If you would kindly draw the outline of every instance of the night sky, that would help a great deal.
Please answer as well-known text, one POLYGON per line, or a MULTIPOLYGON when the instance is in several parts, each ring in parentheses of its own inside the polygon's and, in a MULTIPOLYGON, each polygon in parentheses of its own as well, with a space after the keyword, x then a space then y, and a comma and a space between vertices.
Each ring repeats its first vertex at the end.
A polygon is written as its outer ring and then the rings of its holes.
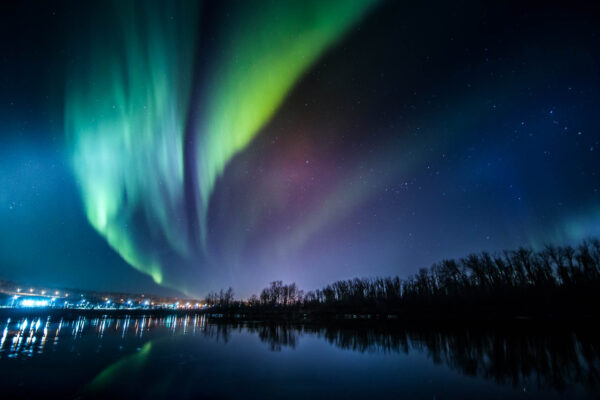
POLYGON ((407 276, 442 259, 517 247, 572 243, 600 233, 600 14, 589 2, 565 1, 436 2, 347 0, 304 0, 300 1, 130 2, 1 2, 0 13, 0 279, 65 287, 204 295, 207 291, 232 286, 239 297, 257 292, 271 280, 295 281, 302 289, 313 289, 337 279, 391 275, 407 276))

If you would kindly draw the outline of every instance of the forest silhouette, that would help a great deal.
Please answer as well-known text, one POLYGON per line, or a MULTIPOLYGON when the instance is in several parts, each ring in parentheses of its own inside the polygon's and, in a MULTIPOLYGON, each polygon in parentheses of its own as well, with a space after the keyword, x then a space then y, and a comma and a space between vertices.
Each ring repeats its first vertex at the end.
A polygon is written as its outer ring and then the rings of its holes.
POLYGON ((289 318, 397 318, 401 317, 424 318, 431 317, 442 318, 480 317, 484 318, 505 317, 581 317, 598 314, 596 305, 600 299, 600 239, 584 240, 579 246, 545 246, 541 251, 523 247, 516 250, 497 253, 482 252, 457 259, 444 260, 405 279, 397 277, 358 278, 338 281, 313 291, 303 292, 295 283, 285 284, 281 281, 274 281, 258 295, 252 295, 247 301, 235 300, 232 288, 211 293, 205 299, 212 314, 289 318))

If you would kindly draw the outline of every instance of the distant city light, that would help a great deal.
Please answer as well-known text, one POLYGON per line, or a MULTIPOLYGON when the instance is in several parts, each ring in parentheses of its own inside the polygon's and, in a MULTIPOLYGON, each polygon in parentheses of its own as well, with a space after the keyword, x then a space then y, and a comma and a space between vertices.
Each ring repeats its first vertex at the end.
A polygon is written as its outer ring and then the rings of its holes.
POLYGON ((87 293, 92 295, 92 299, 88 299, 84 298, 84 294, 80 294, 81 299, 69 299, 70 294, 62 291, 50 288, 46 289, 36 288, 14 288, 6 300, 4 307, 19 308, 19 307, 28 308, 43 307, 60 308, 89 309, 160 309, 186 310, 203 308, 207 306, 195 300, 185 301, 180 301, 176 298, 171 299, 178 301, 160 303, 159 298, 154 298, 150 295, 135 294, 131 294, 132 298, 113 298, 109 297, 111 293, 105 293, 95 298, 96 294, 87 293))
POLYGON ((48 306, 48 301, 46 300, 23 299, 21 302, 21 306, 26 307, 44 307, 48 306))

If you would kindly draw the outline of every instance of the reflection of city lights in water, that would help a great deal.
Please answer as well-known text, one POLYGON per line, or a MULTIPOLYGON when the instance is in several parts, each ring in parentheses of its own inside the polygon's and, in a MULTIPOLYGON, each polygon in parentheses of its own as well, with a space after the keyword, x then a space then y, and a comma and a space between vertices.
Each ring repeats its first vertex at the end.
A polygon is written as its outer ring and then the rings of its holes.
POLYGON ((58 343, 58 341, 59 337, 63 322, 62 317, 58 324, 55 334, 55 338, 54 339, 53 344, 55 347, 58 343))
POLYGON ((127 331, 129 324, 130 318, 128 315, 125 319, 125 322, 123 324, 122 338, 124 338, 127 331))
POLYGON ((8 330, 8 326, 9 322, 8 321, 3 331, 3 334, 1 339, 0 340, 0 353, 2 350, 7 336, 8 330))
POLYGON ((79 351, 93 340, 97 341, 95 348, 97 352, 112 348, 106 345, 102 345, 103 340, 107 335, 120 337, 120 342, 116 345, 111 339, 110 343, 113 349, 120 350, 127 349, 134 351, 152 339, 154 329, 160 334, 159 330, 168 331, 170 336, 183 335, 195 335, 206 327, 206 320, 204 316, 174 316, 156 317, 144 316, 136 317, 126 316, 122 318, 111 318, 107 316, 92 319, 81 317, 74 320, 53 320, 49 317, 45 318, 29 319, 7 320, 0 329, 0 358, 29 358, 41 355, 49 348, 45 345, 50 341, 55 352, 58 346, 70 346, 68 350, 78 355, 79 351), (77 344, 84 338, 86 343, 77 344), (129 329, 131 325, 135 328, 129 329))
POLYGON ((47 340, 48 332, 48 328, 50 324, 50 317, 48 317, 44 326, 42 339, 41 337, 39 348, 37 353, 40 354, 42 354, 47 340))

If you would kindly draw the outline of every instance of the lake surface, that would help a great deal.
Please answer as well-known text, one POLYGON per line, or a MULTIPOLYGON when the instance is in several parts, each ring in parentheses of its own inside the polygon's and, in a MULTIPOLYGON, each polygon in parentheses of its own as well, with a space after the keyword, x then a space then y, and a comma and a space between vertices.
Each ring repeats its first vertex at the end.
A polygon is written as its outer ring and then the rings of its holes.
POLYGON ((164 398, 249 399, 396 399, 569 398, 599 398, 600 341, 596 332, 571 330, 563 326, 530 328, 521 326, 499 329, 483 328, 405 328, 398 326, 301 326, 268 325, 255 323, 228 324, 211 322, 202 316, 172 317, 81 318, 71 321, 47 318, 4 320, 0 325, 0 386, 3 398, 164 398))

